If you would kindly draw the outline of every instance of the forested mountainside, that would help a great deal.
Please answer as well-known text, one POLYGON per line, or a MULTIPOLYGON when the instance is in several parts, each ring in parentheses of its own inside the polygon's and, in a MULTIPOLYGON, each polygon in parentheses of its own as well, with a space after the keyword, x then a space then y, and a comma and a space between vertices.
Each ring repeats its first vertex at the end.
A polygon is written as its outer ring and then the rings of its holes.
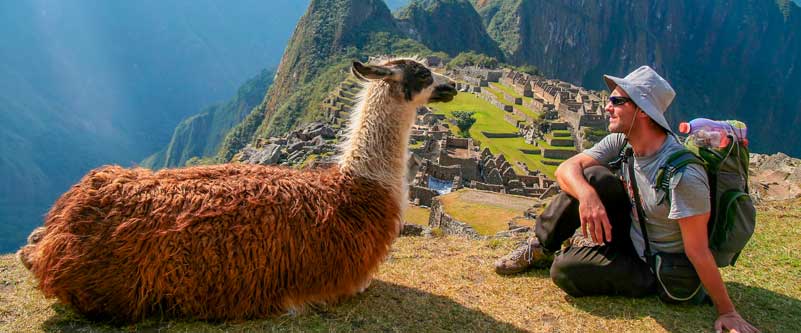
POLYGON ((42 223, 42 217, 54 200, 89 170, 100 165, 114 163, 130 166, 165 146, 179 121, 205 107, 231 98, 240 84, 264 68, 277 65, 294 25, 308 4, 294 0, 257 1, 249 0, 223 4, 217 1, 68 1, 41 0, 17 2, 0 2, 0 158, 0 253, 16 249, 34 226, 42 223))
POLYGON ((268 70, 264 70, 256 76, 250 79, 239 88, 236 95, 230 101, 213 105, 204 109, 198 114, 193 115, 182 120, 176 128, 168 145, 163 149, 147 158, 141 165, 154 169, 184 166, 190 160, 196 163, 201 160, 215 157, 225 135, 232 128, 238 124, 263 100, 265 93, 272 82, 275 72, 268 70))
POLYGON ((504 60, 504 55, 496 43, 487 33, 479 15, 468 0, 414 0, 407 6, 399 10, 395 15, 402 30, 434 51, 442 51, 453 57, 462 52, 471 51, 491 56, 500 60, 504 60))

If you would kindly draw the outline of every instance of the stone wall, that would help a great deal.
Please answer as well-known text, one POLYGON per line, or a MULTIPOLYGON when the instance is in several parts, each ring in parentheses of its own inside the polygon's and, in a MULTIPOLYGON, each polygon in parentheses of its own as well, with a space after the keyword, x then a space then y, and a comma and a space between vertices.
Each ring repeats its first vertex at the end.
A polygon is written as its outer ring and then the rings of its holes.
POLYGON ((409 200, 416 205, 421 206, 426 206, 430 207, 432 204, 433 198, 439 195, 436 191, 426 187, 416 186, 409 186, 409 200))
POLYGON ((456 220, 446 213, 445 212, 438 198, 434 198, 432 203, 431 210, 429 217, 429 226, 432 228, 440 228, 444 234, 466 236, 473 239, 483 239, 484 237, 478 234, 474 228, 463 222, 456 220))
POLYGON ((577 154, 576 150, 566 150, 554 149, 550 149, 542 148, 542 155, 544 158, 565 160, 577 154))
POLYGON ((467 149, 471 147, 469 147, 470 139, 466 138, 447 137, 446 142, 446 147, 451 147, 456 148, 467 149))
POLYGON ((505 189, 504 185, 500 185, 490 184, 474 181, 475 182, 471 182, 470 187, 475 189, 489 191, 501 193, 505 193, 505 189))
POLYGON ((509 138, 520 137, 520 133, 494 133, 486 132, 482 131, 481 133, 488 138, 509 138))
POLYGON ((436 178, 444 180, 452 180, 456 177, 462 177, 462 170, 461 165, 441 165, 430 163, 426 166, 426 170, 428 174, 436 178))

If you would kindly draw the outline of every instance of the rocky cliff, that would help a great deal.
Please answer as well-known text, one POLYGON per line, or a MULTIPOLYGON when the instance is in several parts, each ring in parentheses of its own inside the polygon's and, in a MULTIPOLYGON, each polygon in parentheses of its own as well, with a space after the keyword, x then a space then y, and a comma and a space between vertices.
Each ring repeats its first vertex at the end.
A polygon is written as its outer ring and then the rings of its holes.
POLYGON ((678 94, 668 118, 674 123, 700 116, 740 119, 751 125, 752 149, 761 152, 782 151, 794 156, 801 155, 801 132, 793 130, 801 124, 801 41, 801 8, 787 1, 715 0, 588 1, 580 0, 479 0, 475 2, 491 36, 498 41, 512 64, 534 64, 547 75, 594 89, 604 88, 601 76, 605 73, 622 76, 641 65, 651 65, 672 83, 678 94))
POLYGON ((398 24, 406 34, 421 42, 434 51, 442 51, 454 57, 462 52, 471 51, 488 55, 500 60, 504 59, 504 55, 496 43, 487 33, 479 15, 468 0, 415 0, 395 14, 398 20, 398 24))
POLYGON ((239 123, 263 100, 265 93, 273 80, 274 72, 269 70, 264 70, 256 76, 250 79, 241 86, 234 97, 227 102, 214 105, 206 108, 199 113, 183 119, 175 129, 168 145, 163 149, 147 158, 141 165, 154 169, 184 166, 188 160, 215 157, 226 133, 239 123))

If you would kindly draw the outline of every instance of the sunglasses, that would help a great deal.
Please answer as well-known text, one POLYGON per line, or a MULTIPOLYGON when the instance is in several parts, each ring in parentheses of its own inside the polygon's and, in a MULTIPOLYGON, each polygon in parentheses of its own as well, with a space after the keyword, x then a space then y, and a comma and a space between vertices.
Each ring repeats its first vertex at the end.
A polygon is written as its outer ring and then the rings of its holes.
POLYGON ((628 102, 632 101, 632 99, 627 97, 619 96, 611 96, 610 95, 609 100, 613 105, 618 106, 622 105, 628 102))

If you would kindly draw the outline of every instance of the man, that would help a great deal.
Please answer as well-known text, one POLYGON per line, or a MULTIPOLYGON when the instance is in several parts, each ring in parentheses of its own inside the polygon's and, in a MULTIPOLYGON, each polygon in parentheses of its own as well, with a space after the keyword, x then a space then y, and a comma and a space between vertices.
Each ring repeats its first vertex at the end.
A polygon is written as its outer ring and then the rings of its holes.
POLYGON ((511 274, 551 264, 551 276, 556 285, 572 296, 605 295, 620 295, 637 297, 654 294, 658 290, 657 279, 645 259, 645 242, 633 201, 632 181, 636 182, 645 218, 647 238, 652 252, 685 253, 718 311, 715 330, 725 329, 740 332, 759 332, 736 312, 708 246, 707 225, 710 215, 710 196, 707 175, 701 166, 690 164, 674 176, 670 193, 666 194, 654 186, 657 171, 672 153, 683 148, 671 130, 664 114, 675 96, 675 92, 665 80, 649 67, 643 66, 623 78, 603 76, 612 94, 604 109, 609 113, 609 135, 593 147, 565 161, 556 171, 557 182, 564 192, 555 198, 538 219, 535 238, 496 262, 496 273, 511 274), (609 164, 619 157, 627 142, 633 150, 633 180, 624 167, 619 178, 608 169, 609 164), (558 254, 563 242, 571 237, 579 226, 585 237, 592 239, 593 244, 582 245, 574 244, 558 254))

